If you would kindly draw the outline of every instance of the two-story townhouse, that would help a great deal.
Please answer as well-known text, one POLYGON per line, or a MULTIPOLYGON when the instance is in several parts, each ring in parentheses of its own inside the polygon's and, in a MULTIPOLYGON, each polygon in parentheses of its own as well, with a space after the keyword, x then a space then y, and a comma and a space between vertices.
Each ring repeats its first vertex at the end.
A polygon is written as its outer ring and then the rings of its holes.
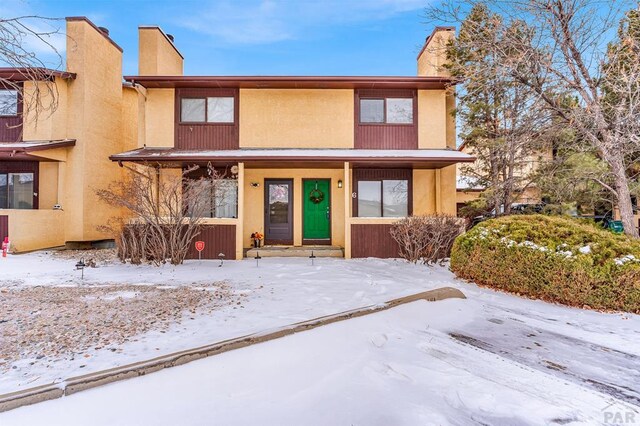
POLYGON ((223 171, 228 182, 225 200, 213 200, 212 205, 225 206, 209 212, 200 239, 206 242, 204 257, 215 258, 221 252, 228 257, 240 259, 252 243, 250 236, 255 232, 263 233, 266 245, 302 247, 332 246, 343 250, 345 257, 396 257, 398 249, 389 232, 392 222, 412 214, 456 213, 456 163, 473 161, 472 157, 455 149, 454 99, 448 88, 454 82, 441 70, 443 45, 454 34, 451 28, 438 28, 427 39, 418 57, 418 77, 220 76, 182 76, 183 58, 170 37, 156 27, 139 27, 139 74, 124 79, 139 91, 138 114, 138 148, 110 156, 121 165, 130 162, 158 168, 158 174, 178 173, 186 167, 211 164, 223 171))
POLYGON ((240 259, 251 246, 251 233, 263 232, 265 245, 291 247, 335 246, 346 257, 396 257, 398 248, 388 232, 393 222, 408 215, 436 213, 456 214, 456 163, 473 161, 472 157, 455 149, 454 99, 448 89, 453 82, 441 69, 443 45, 453 34, 452 28, 436 28, 419 54, 417 77, 220 76, 183 76, 183 59, 172 38, 156 26, 139 27, 139 75, 122 77, 122 50, 110 39, 107 30, 98 28, 85 18, 67 18, 67 71, 53 71, 45 82, 25 82, 23 93, 16 94, 17 104, 11 120, 23 125, 15 138, 0 137, 0 180, 6 174, 8 196, 0 211, 0 234, 9 234, 16 251, 113 238, 97 228, 119 213, 98 202, 95 191, 126 175, 121 167, 129 163, 157 169, 158 179, 179 174, 187 167, 212 165, 222 172, 226 189, 222 201, 211 193, 212 203, 199 238, 207 243, 203 258, 225 257, 240 259), (28 96, 30 84, 55 84, 59 93, 59 108, 49 117, 38 120, 37 128, 19 112, 21 96, 28 96))
POLYGON ((136 92, 122 83, 122 49, 110 38, 106 29, 97 27, 84 17, 70 17, 66 23, 66 71, 46 70, 36 73, 2 67, 0 74, 4 81, 12 81, 11 86, 0 87, 0 97, 3 101, 0 116, 0 238, 10 237, 12 251, 24 251, 64 245, 68 243, 87 243, 114 238, 98 228, 118 212, 99 203, 94 191, 123 176, 122 170, 108 160, 109 155, 136 146, 137 140, 128 140, 124 132, 125 126, 131 126, 130 114, 123 107, 129 91, 136 92), (44 112, 35 118, 33 109, 23 112, 23 105, 33 99, 37 86, 42 96, 37 102, 47 105, 54 95, 57 108, 51 112, 44 112), (33 81, 33 75, 39 75, 39 81, 33 81))

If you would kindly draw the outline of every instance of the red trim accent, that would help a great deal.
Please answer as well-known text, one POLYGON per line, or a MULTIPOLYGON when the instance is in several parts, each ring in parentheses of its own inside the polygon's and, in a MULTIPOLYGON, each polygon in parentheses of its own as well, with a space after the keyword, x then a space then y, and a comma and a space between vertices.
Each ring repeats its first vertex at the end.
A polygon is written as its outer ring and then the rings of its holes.
POLYGON ((0 152, 4 152, 25 153, 59 148, 75 146, 77 140, 73 139, 66 139, 68 140, 54 141, 45 141, 41 143, 37 144, 30 144, 26 141, 22 143, 18 142, 3 146, 0 141, 0 152), (24 147, 19 145, 24 144, 24 147))
POLYGON ((448 77, 427 77, 359 76, 125 76, 124 80, 139 84, 146 88, 286 88, 305 88, 328 89, 340 88, 361 89, 387 89, 391 88, 410 89, 444 89, 451 85, 456 84, 458 80, 448 77))
POLYGON ((31 173, 34 175, 33 190, 34 194, 32 200, 32 209, 37 210, 39 207, 39 163, 35 161, 4 161, 0 163, 0 173, 31 173), (38 196, 34 195, 38 193, 38 196))
POLYGON ((398 244, 393 238, 390 233, 392 224, 351 224, 351 252, 352 258, 374 257, 381 258, 395 258, 399 257, 399 248, 398 244))
MULTIPOLYGON (((352 193, 358 193, 358 181, 379 181, 381 182, 385 180, 407 180, 408 185, 407 192, 407 202, 408 216, 411 216, 413 212, 413 170, 409 168, 401 169, 364 169, 353 169, 353 178, 352 193)), ((352 211, 354 217, 358 217, 358 197, 352 199, 352 211)), ((384 200, 382 194, 383 189, 381 183, 381 204, 384 200)), ((387 218, 389 217, 380 216, 380 218, 387 218)), ((382 204, 380 208, 384 208, 382 204)))
POLYGON ((376 90, 366 89, 355 90, 354 97, 355 106, 354 129, 354 148, 359 149, 418 149, 418 109, 417 90, 409 89, 380 89, 376 90), (403 98, 412 100, 413 118, 413 123, 386 123, 386 104, 388 98, 403 98), (360 101, 363 99, 380 99, 384 100, 384 123, 364 123, 360 122, 360 101))

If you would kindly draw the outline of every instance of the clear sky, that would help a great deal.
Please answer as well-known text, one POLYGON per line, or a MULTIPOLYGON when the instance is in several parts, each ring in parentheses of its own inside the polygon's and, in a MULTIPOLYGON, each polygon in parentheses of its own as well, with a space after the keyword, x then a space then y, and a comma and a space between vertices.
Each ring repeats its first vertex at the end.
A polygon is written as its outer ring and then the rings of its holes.
MULTIPOLYGON (((175 36, 175 43, 185 58, 185 75, 416 75, 416 55, 433 26, 424 23, 423 11, 429 0, 198 0, 0 0, 0 14, 3 18, 34 14, 47 17, 86 16, 99 26, 107 27, 113 40, 124 49, 123 74, 137 74, 137 26, 142 25, 159 25, 165 32, 175 36)), ((58 46, 64 48, 64 36, 59 36, 52 41, 58 46)), ((64 21, 53 21, 51 25, 64 29, 64 21)))

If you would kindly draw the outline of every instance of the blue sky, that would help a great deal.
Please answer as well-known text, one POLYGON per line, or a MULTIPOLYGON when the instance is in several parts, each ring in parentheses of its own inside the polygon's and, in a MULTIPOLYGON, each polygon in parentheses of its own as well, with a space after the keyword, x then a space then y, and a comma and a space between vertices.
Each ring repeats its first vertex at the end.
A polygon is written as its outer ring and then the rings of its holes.
MULTIPOLYGON (((137 26, 142 25, 159 25, 165 32, 175 35, 176 45, 185 57, 185 75, 416 75, 416 56, 425 38, 432 30, 431 25, 424 23, 423 11, 429 0, 297 0, 202 0, 198 1, 132 0, 2 0, 0 7, 0 16, 4 17, 31 14, 49 17, 86 16, 99 26, 109 27, 111 37, 124 49, 123 74, 137 74, 137 26)), ((64 37, 59 37, 52 41, 59 46, 64 46, 64 37)), ((64 29, 64 21, 52 23, 64 29)))

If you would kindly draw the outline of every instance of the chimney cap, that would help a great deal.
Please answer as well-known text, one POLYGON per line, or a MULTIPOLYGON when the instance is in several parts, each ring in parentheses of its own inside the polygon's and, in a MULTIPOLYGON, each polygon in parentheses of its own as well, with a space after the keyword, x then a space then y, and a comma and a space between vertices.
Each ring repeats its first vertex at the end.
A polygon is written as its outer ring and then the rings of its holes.
POLYGON ((104 34, 108 36, 109 36, 109 29, 105 27, 101 26, 99 26, 98 29, 104 34))
POLYGON ((172 42, 176 41, 175 40, 174 36, 171 34, 165 34, 167 35, 167 39, 168 37, 171 41, 172 42))

